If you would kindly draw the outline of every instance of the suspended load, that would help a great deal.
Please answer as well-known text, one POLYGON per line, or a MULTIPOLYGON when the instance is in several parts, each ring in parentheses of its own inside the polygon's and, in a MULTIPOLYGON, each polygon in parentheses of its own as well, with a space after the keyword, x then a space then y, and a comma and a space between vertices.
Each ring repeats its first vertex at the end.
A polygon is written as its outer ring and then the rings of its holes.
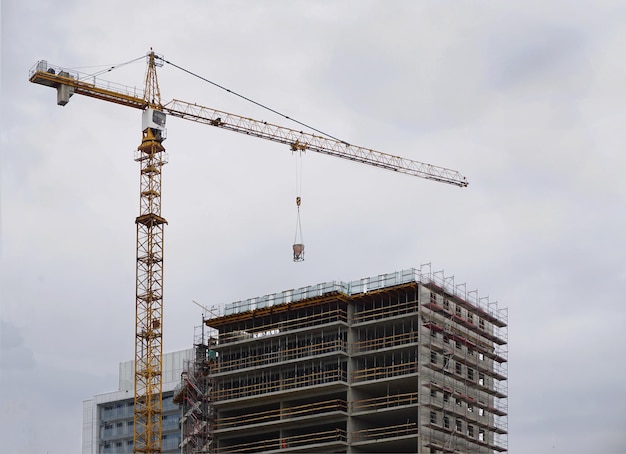
POLYGON ((297 216, 296 229, 293 247, 293 262, 299 262, 304 261, 304 244, 302 236, 300 213, 301 200, 302 170, 302 150, 295 149, 294 151, 296 155, 296 194, 297 216))
POLYGON ((296 232, 294 240, 293 249, 293 262, 299 262, 304 261, 304 246, 302 236, 301 224, 300 217, 300 211, 301 197, 296 197, 297 211, 297 215, 296 232))
POLYGON ((294 259, 292 259, 296 262, 303 261, 304 259, 304 244, 298 243, 293 245, 293 249, 294 259))

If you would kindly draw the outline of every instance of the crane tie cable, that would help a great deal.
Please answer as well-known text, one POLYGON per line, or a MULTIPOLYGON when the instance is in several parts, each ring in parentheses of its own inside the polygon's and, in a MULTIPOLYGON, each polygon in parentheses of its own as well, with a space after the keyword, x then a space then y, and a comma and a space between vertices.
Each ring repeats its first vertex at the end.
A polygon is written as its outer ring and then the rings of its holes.
POLYGON ((278 111, 231 90, 223 86, 189 70, 183 68, 167 60, 163 59, 163 61, 178 69, 203 81, 213 85, 225 91, 243 99, 262 108, 267 110, 284 118, 287 119, 327 137, 348 145, 348 143, 331 135, 313 127, 290 117, 278 111))
POLYGON ((88 74, 82 79, 85 79, 93 77, 97 77, 105 73, 110 72, 116 69, 135 62, 145 58, 145 56, 141 56, 129 61, 115 65, 109 66, 106 68, 92 74, 88 74))

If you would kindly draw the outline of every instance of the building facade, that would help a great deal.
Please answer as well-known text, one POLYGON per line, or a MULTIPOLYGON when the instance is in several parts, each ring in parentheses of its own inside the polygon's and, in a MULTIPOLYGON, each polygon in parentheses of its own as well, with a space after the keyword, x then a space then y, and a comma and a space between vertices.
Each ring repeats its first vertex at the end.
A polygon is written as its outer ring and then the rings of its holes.
POLYGON ((182 453, 325 452, 349 453, 382 452, 507 452, 507 311, 454 283, 454 279, 424 267, 347 282, 330 282, 228 304, 220 315, 206 320, 207 332, 196 345, 194 358, 188 362, 173 400, 181 405, 182 453))
MULTIPOLYGON (((82 454, 120 454, 133 452, 134 393, 134 361, 127 361, 119 364, 119 386, 117 391, 96 395, 91 399, 83 401, 83 425, 82 454)), ((180 452, 181 433, 179 424, 180 414, 180 409, 178 405, 173 403, 173 391, 180 381, 180 377, 185 363, 193 357, 194 349, 189 349, 163 355, 163 369, 162 384, 163 388, 162 427, 162 453, 173 453, 180 452)))

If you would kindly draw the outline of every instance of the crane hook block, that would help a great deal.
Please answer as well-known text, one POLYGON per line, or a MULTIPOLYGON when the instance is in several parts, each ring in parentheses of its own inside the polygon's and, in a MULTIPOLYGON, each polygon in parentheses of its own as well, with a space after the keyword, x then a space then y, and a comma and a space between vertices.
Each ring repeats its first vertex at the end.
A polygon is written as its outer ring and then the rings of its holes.
POLYGON ((299 207, 301 204, 301 197, 297 196, 296 199, 296 205, 299 207))
POLYGON ((304 261, 304 244, 298 243, 293 245, 293 261, 296 262, 304 261))

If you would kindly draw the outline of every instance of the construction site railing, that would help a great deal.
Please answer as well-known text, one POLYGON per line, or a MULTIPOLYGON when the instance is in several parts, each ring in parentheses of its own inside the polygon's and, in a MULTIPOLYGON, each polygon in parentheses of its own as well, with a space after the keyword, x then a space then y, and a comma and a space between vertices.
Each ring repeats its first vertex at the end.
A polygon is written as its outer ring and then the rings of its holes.
POLYGON ((357 312, 354 315, 354 323, 358 323, 382 318, 386 318, 403 314, 409 314, 417 312, 419 306, 418 301, 410 301, 404 303, 378 307, 357 312))
POLYGON ((359 341, 354 344, 354 353, 362 352, 371 350, 375 350, 403 345, 405 344, 418 342, 418 332, 416 331, 398 334, 397 334, 381 338, 368 339, 359 341))
POLYGON ((311 373, 306 375, 264 381, 252 384, 247 384, 227 389, 219 388, 219 382, 214 392, 214 400, 219 401, 244 397, 304 387, 343 381, 347 381, 347 375, 345 371, 341 369, 336 369, 320 372, 311 373))
POLYGON ((342 322, 347 323, 347 313, 345 309, 337 308, 322 313, 312 314, 301 317, 263 325, 262 327, 251 330, 232 331, 228 333, 224 333, 219 336, 219 341, 216 350, 223 344, 239 341, 257 339, 261 337, 281 334, 287 331, 321 325, 329 324, 335 322, 342 322))
POLYGON ((506 444, 508 444, 504 435, 493 434, 493 442, 489 441, 489 437, 486 433, 482 439, 474 435, 470 436, 468 433, 456 430, 453 425, 446 427, 440 424, 431 423, 423 425, 431 430, 430 434, 424 436, 426 443, 441 450, 442 442, 451 447, 448 452, 475 452, 479 451, 470 444, 481 446, 495 451, 502 452, 507 450, 506 444), (457 445, 462 443, 462 449, 457 445), (453 439, 456 443, 450 443, 453 439))
POLYGON ((249 367, 254 367, 268 364, 272 364, 293 359, 334 352, 343 352, 347 353, 347 342, 340 339, 328 340, 306 346, 255 355, 251 355, 241 358, 226 361, 222 360, 218 361, 214 374, 233 370, 238 370, 249 367))
POLYGON ((441 365, 434 364, 425 360, 423 365, 434 372, 443 375, 439 377, 431 372, 434 381, 438 382, 443 380, 443 376, 457 381, 461 385, 465 386, 469 384, 477 390, 482 391, 494 397, 502 399, 507 397, 508 389, 507 382, 505 381, 492 380, 489 382, 486 381, 482 384, 465 376, 457 374, 455 369, 441 365))
POLYGON ((215 448, 215 454, 264 452, 297 447, 302 447, 308 445, 315 445, 340 442, 344 444, 347 440, 346 430, 336 429, 334 430, 324 431, 284 437, 268 439, 249 443, 243 443, 215 448))
POLYGON ((405 424, 357 430, 352 433, 352 441, 355 442, 364 441, 374 439, 381 439, 412 435, 418 435, 418 427, 416 423, 407 423, 405 424))
POLYGON ((405 375, 418 372, 418 365, 416 361, 412 362, 372 368, 353 371, 353 382, 357 382, 371 380, 377 380, 401 375, 405 375))
POLYGON ((445 317, 445 320, 450 321, 491 341, 499 345, 503 345, 507 344, 508 338, 508 330, 506 326, 497 326, 491 323, 477 324, 472 320, 459 316, 457 313, 443 307, 436 302, 431 301, 422 304, 421 307, 445 317))
POLYGON ((218 418, 216 425, 216 430, 232 427, 241 427, 245 425, 269 422, 311 415, 322 415, 326 413, 339 411, 343 412, 347 412, 347 404, 346 400, 336 399, 321 402, 261 412, 247 414, 224 418, 218 418))
POLYGON ((355 412, 375 410, 400 406, 418 404, 418 392, 408 393, 378 397, 374 398, 360 400, 352 402, 352 411, 355 412))

